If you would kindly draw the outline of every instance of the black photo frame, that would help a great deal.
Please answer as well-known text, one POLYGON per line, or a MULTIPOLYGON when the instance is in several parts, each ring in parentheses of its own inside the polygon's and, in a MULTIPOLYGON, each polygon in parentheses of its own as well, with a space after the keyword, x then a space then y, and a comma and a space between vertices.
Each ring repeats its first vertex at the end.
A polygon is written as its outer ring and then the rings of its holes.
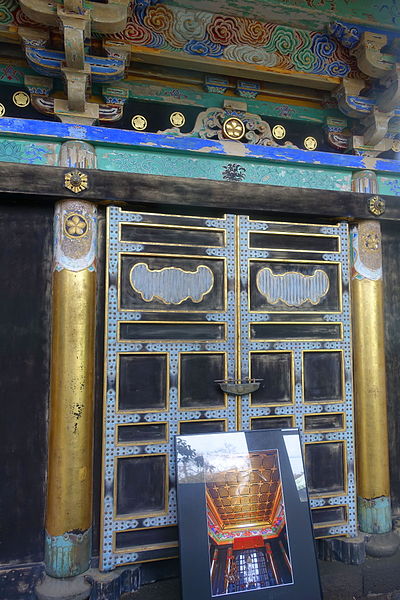
POLYGON ((299 434, 297 429, 263 430, 176 436, 177 495, 182 585, 182 600, 211 600, 215 598, 245 600, 322 600, 322 595, 315 549, 299 434))

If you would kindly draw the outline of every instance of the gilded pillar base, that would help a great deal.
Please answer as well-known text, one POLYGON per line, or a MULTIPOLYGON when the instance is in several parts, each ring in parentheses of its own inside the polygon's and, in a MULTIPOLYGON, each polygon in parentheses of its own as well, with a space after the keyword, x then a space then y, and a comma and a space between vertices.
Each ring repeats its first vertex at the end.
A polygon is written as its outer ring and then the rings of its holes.
POLYGON ((92 529, 82 531, 70 531, 58 536, 52 536, 45 532, 45 557, 46 573, 52 577, 65 578, 75 576, 90 568, 92 529))

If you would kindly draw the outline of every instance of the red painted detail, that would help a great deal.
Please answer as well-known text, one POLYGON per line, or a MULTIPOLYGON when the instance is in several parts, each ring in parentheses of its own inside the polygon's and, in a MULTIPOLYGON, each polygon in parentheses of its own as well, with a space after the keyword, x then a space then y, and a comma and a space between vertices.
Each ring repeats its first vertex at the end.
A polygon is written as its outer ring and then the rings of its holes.
POLYGON ((264 541, 262 536, 251 536, 253 537, 235 538, 233 541, 233 550, 240 550, 254 548, 263 547, 264 541))

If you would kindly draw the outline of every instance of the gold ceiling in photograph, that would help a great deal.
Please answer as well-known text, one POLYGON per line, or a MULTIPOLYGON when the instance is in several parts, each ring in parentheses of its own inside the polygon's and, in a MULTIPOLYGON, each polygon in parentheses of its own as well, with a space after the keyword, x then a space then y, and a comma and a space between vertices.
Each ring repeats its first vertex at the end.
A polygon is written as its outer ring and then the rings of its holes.
POLYGON ((218 521, 220 526, 223 530, 258 525, 270 525, 274 520, 281 495, 281 486, 278 463, 277 451, 270 452, 252 453, 248 455, 251 467, 250 469, 230 469, 216 474, 213 481, 207 483, 207 496, 209 507, 218 521))

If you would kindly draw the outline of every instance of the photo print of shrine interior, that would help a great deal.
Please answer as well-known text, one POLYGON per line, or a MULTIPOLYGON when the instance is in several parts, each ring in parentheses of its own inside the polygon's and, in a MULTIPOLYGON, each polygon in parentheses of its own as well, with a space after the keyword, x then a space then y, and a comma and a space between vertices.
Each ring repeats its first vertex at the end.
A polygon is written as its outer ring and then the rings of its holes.
POLYGON ((210 573, 213 596, 258 589, 292 583, 292 572, 286 527, 286 519, 278 454, 277 450, 251 452, 247 456, 236 457, 235 465, 212 475, 206 483, 206 491, 208 534, 210 553, 210 573))

